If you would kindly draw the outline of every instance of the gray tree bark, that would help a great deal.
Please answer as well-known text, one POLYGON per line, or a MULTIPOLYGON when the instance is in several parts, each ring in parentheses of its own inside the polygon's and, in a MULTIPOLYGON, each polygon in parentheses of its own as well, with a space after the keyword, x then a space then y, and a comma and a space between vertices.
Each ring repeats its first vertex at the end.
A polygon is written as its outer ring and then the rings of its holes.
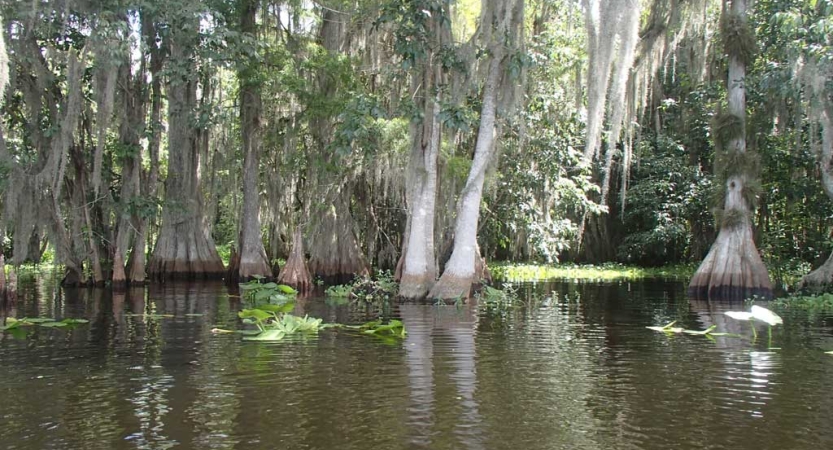
POLYGON ((165 203, 163 207, 162 223, 158 239, 148 266, 149 277, 158 279, 212 277, 221 278, 225 270, 203 216, 203 207, 199 169, 199 147, 197 130, 192 125, 192 113, 197 104, 197 86, 196 71, 193 64, 199 17, 193 14, 188 25, 172 28, 170 32, 170 53, 169 64, 174 65, 167 80, 168 114, 168 144, 169 152, 168 173, 165 183, 165 203))
MULTIPOLYGON (((750 181, 747 174, 730 175, 726 181, 726 192, 723 208, 725 214, 734 214, 741 219, 734 221, 723 221, 716 240, 691 280, 688 291, 690 296, 701 299, 720 300, 740 300, 756 295, 767 297, 772 296, 772 288, 768 273, 754 243, 751 219, 752 211, 743 194, 750 181)), ((729 55, 728 86, 728 107, 729 113, 741 119, 743 131, 739 137, 733 139, 729 142, 725 151, 740 154, 747 152, 745 134, 746 118, 745 79, 746 67, 739 55, 729 55)), ((746 17, 746 0, 732 0, 731 8, 743 21, 746 17)))

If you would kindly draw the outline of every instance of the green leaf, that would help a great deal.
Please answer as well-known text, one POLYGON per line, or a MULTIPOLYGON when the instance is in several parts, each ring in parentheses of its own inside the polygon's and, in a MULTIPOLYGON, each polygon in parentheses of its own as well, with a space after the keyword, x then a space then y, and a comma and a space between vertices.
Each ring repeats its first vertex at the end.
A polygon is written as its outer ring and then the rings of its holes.
POLYGON ((269 296, 269 301, 270 303, 281 304, 293 300, 285 295, 274 292, 269 296))
POLYGON ((17 329, 21 326, 21 322, 17 321, 12 321, 14 322, 7 322, 7 325, 3 326, 0 326, 0 332, 10 330, 17 329))
POLYGON ((278 285, 277 288, 280 291, 286 294, 293 295, 297 294, 299 292, 298 291, 289 286, 285 285, 278 285))
POLYGON ((34 324, 40 324, 50 322, 55 322, 55 318, 21 318, 23 319, 19 319, 19 321, 24 322, 26 322, 34 324))
POLYGON ((286 333, 281 330, 266 330, 254 336, 245 336, 242 340, 251 341, 277 341, 281 340, 285 337, 286 333))
POLYGON ((272 317, 270 313, 260 309, 244 309, 239 312, 238 315, 241 319, 254 319, 258 321, 263 321, 268 319, 272 317))
POLYGON ((270 290, 263 289, 258 291, 254 294, 254 300, 257 304, 257 302, 261 302, 269 299, 273 294, 274 293, 270 290))
POLYGON ((263 331, 259 330, 243 329, 245 330, 238 330, 234 331, 234 333, 239 334, 246 336, 252 336, 259 335, 263 331))
POLYGON ((40 326, 45 327, 54 328, 63 327, 67 327, 68 325, 67 323, 59 322, 45 322, 40 324, 40 326))
POLYGON ((287 313, 291 312, 294 308, 294 302, 290 302, 282 304, 266 304, 257 306, 256 309, 257 309, 271 313, 287 313))

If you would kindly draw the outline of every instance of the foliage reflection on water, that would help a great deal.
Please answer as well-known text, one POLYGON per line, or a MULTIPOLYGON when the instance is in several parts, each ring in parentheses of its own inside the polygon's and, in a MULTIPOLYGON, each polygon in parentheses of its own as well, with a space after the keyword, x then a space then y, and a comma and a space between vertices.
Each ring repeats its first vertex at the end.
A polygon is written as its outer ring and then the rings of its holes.
POLYGON ((461 305, 402 304, 388 306, 328 303, 319 298, 298 299, 293 314, 320 317, 329 322, 361 323, 381 315, 403 319, 409 332, 404 342, 389 343, 340 333, 326 333, 278 343, 243 342, 237 336, 211 335, 212 327, 237 327, 241 300, 220 284, 168 284, 113 293, 103 290, 59 290, 50 280, 24 285, 17 303, 0 313, 17 317, 86 317, 90 325, 67 330, 34 329, 23 339, 0 336, 0 441, 8 448, 370 448, 494 449, 703 448, 831 448, 833 435, 825 423, 833 402, 819 392, 830 392, 833 359, 819 351, 833 349, 833 315, 789 310, 772 337, 780 349, 770 351, 765 342, 753 342, 748 327, 723 315, 726 310, 746 309, 747 305, 718 305, 686 300, 682 282, 662 282, 520 285, 519 294, 525 301, 513 308, 490 308, 472 303, 461 305), (744 338, 667 335, 646 330, 644 326, 674 321, 691 330, 716 326, 744 338))

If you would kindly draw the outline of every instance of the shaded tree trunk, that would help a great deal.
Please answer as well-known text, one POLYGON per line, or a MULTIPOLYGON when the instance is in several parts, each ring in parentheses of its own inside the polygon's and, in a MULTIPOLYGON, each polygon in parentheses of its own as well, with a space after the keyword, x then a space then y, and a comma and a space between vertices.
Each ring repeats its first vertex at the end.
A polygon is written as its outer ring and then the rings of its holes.
POLYGON ((311 235, 310 258, 309 267, 312 274, 321 278, 326 284, 338 284, 347 283, 357 276, 369 276, 370 272, 357 239, 354 229, 354 223, 345 194, 336 193, 335 201, 327 209, 318 220, 316 232, 311 235))
MULTIPOLYGON (((746 146, 745 130, 746 124, 746 100, 745 84, 746 62, 741 54, 727 46, 729 53, 728 88, 728 115, 717 119, 716 127, 724 129, 716 133, 718 150, 724 152, 721 170, 725 176, 725 193, 719 233, 711 249, 691 280, 688 291, 690 296, 699 299, 722 300, 740 300, 756 295, 767 297, 772 296, 772 288, 767 270, 763 263, 753 240, 751 203, 749 198, 756 174, 752 170, 746 146)), ((731 13, 724 9, 724 24, 730 21, 740 28, 746 24, 746 0, 732 0, 731 13)))
MULTIPOLYGON (((819 162, 823 188, 829 199, 833 200, 833 106, 828 102, 819 120, 822 127, 822 144, 820 149, 819 162)), ((798 289, 804 289, 814 292, 819 292, 830 291, 833 286, 833 252, 823 265, 808 274, 801 279, 798 285, 798 289)))
MULTIPOLYGON (((308 236, 310 254, 309 269, 313 275, 321 278, 328 284, 339 284, 348 282, 357 276, 369 276, 369 267, 354 230, 355 224, 349 207, 353 197, 352 174, 343 167, 341 157, 329 151, 334 130, 333 118, 328 115, 313 119, 311 132, 317 145, 319 159, 324 164, 311 164, 312 168, 318 172, 310 175, 308 179, 316 181, 315 188, 308 191, 317 195, 319 199, 307 197, 309 207, 313 209, 311 231, 308 236), (318 202, 325 203, 319 213, 314 205, 318 202), (333 183, 333 178, 348 179, 340 183, 333 183)), ((344 54, 347 37, 347 16, 342 13, 325 9, 322 13, 322 20, 318 40, 322 47, 332 56, 344 54)), ((318 93, 327 101, 340 101, 343 93, 337 77, 325 65, 316 75, 318 93)))
MULTIPOLYGON (((150 130, 148 150, 150 160, 148 173, 142 175, 142 206, 149 206, 155 201, 159 174, 159 154, 162 126, 161 122, 162 100, 162 90, 161 73, 163 62, 163 52, 156 47, 156 29, 150 16, 142 13, 142 22, 143 35, 147 37, 147 44, 150 55, 150 112, 148 121, 145 128, 150 130)), ((144 284, 146 276, 147 249, 150 211, 144 210, 137 215, 135 222, 136 234, 132 252, 128 263, 129 269, 128 278, 131 284, 144 284)))
POLYGON ((193 127, 191 115, 197 104, 197 83, 193 61, 198 18, 194 15, 190 26, 174 28, 170 32, 171 45, 170 62, 179 66, 186 65, 172 72, 167 82, 168 114, 168 144, 169 152, 168 173, 165 183, 165 203, 163 209, 161 229, 151 258, 148 264, 148 275, 152 278, 161 280, 175 278, 222 277, 225 271, 204 219, 199 172, 199 146, 197 130, 193 127))
POLYGON ((139 216, 136 212, 138 205, 136 201, 141 194, 140 178, 141 172, 141 134, 144 130, 146 97, 145 76, 145 64, 143 63, 135 77, 131 73, 131 69, 128 64, 123 64, 119 69, 119 85, 121 120, 119 131, 119 139, 123 153, 119 155, 122 163, 122 184, 120 194, 120 204, 113 258, 112 285, 115 289, 123 287, 130 280, 124 270, 135 226, 139 220, 139 216))
MULTIPOLYGON (((250 59, 245 67, 238 72, 240 83, 240 117, 244 158, 243 177, 243 206, 240 219, 238 243, 239 255, 239 265, 235 274, 229 274, 239 279, 248 280, 255 276, 271 277, 272 273, 263 244, 260 216, 260 205, 258 185, 258 163, 261 145, 261 118, 262 104, 260 84, 257 71, 261 70, 255 57, 250 59)), ((256 15, 259 0, 241 0, 241 32, 253 35, 257 35, 256 22, 256 15)))

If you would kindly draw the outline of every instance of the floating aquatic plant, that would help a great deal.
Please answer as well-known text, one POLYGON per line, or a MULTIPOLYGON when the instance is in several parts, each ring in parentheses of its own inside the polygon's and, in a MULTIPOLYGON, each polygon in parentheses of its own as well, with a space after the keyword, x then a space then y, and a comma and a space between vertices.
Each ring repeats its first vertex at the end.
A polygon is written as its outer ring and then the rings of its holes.
POLYGON ((261 278, 257 278, 249 282, 239 284, 244 299, 252 305, 269 304, 281 304, 293 301, 298 292, 290 286, 271 282, 265 283, 261 283, 261 278))
POLYGON ((648 326, 647 328, 656 331, 663 332, 667 334, 682 334, 699 335, 708 337, 721 336, 738 336, 734 334, 721 332, 715 332, 718 326, 713 325, 704 330, 690 330, 679 327, 672 326, 677 323, 674 321, 662 327, 656 326, 648 326))
POLYGON ((673 321, 661 327, 657 326, 649 326, 645 328, 647 328, 656 331, 667 333, 677 333, 677 334, 681 333, 685 330, 680 327, 675 327, 672 325, 676 324, 676 321, 673 321))
POLYGON ((5 325, 0 326, 0 332, 3 332, 17 329, 28 326, 38 326, 50 328, 60 328, 73 327, 82 324, 88 323, 89 321, 85 319, 66 318, 60 321, 57 321, 53 318, 28 318, 24 317, 19 319, 11 317, 7 317, 6 320, 5 325))

